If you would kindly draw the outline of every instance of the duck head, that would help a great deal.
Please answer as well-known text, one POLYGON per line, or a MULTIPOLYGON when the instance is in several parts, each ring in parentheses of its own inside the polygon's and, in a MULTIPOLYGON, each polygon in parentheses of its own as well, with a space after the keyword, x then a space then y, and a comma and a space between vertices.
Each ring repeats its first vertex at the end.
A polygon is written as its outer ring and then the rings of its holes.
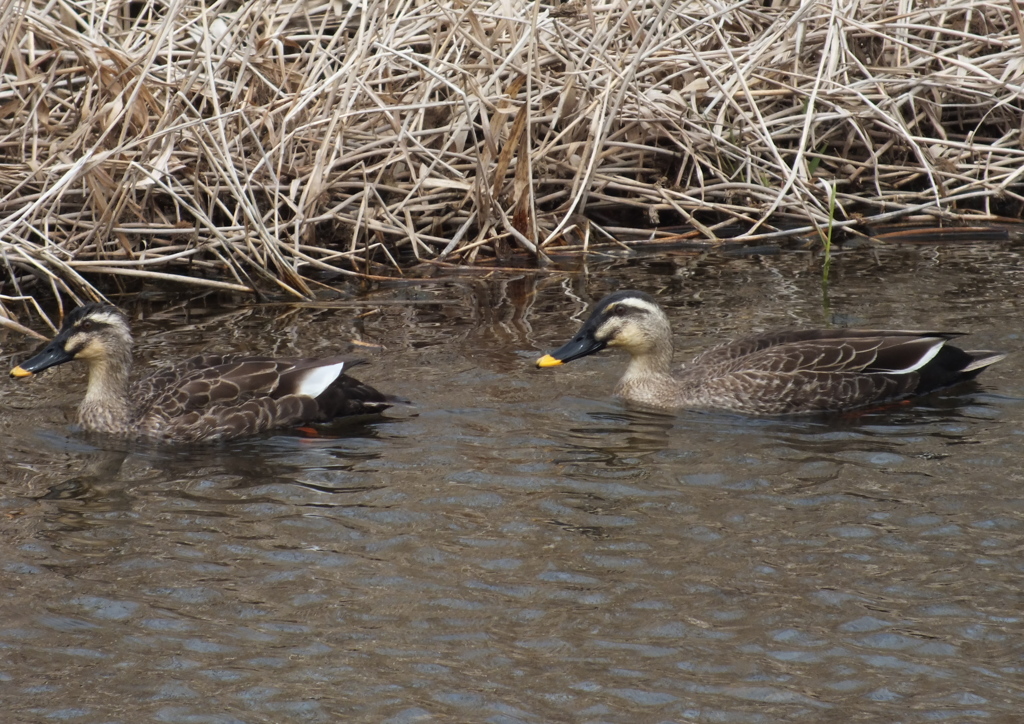
POLYGON ((553 367, 595 353, 607 347, 621 347, 635 357, 639 357, 668 350, 671 355, 671 329, 668 319, 653 297, 643 292, 632 290, 625 290, 608 295, 597 304, 580 330, 568 343, 537 360, 536 367, 553 367))
POLYGON ((93 364, 106 361, 114 356, 130 354, 132 339, 128 320, 120 310, 110 305, 92 303, 81 306, 69 313, 56 337, 34 356, 11 370, 9 375, 13 378, 24 378, 58 365, 78 359, 93 364))

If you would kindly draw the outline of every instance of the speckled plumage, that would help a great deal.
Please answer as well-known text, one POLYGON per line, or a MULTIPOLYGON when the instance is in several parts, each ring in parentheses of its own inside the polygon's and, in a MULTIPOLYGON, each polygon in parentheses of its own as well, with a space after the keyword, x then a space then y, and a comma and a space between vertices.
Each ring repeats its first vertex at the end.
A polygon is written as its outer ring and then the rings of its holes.
POLYGON ((203 354, 162 368, 132 385, 132 337, 126 315, 110 305, 88 304, 70 312, 57 336, 38 354, 12 371, 12 376, 25 376, 78 358, 90 365, 86 396, 79 409, 79 422, 86 430, 128 437, 175 442, 219 441, 310 422, 325 422, 341 416, 379 413, 389 407, 388 397, 340 371, 356 364, 341 357, 315 359, 203 354), (315 388, 316 396, 306 392, 315 388))
POLYGON ((759 415, 837 411, 921 395, 971 378, 1006 355, 988 351, 965 351, 948 343, 956 333, 897 330, 812 330, 779 332, 741 339, 707 350, 678 372, 672 372, 672 334, 668 319, 652 297, 641 292, 621 291, 601 299, 577 335, 567 344, 538 361, 538 366, 552 366, 599 351, 606 346, 620 346, 632 355, 615 393, 630 401, 662 409, 718 409, 759 415))

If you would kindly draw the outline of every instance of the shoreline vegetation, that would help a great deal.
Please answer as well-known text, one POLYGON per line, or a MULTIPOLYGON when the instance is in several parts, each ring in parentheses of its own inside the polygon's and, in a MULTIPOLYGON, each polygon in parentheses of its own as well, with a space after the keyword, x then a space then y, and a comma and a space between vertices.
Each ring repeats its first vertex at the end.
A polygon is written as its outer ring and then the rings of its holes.
POLYGON ((1024 23, 1019 0, 929 2, 878 0, 856 2, 588 0, 564 3, 437 0, 290 2, 0 1, 0 254, 4 263, 0 319, 38 311, 37 298, 99 299, 102 289, 179 282, 201 288, 309 299, 340 278, 398 277, 418 264, 545 266, 552 257, 634 245, 761 245, 796 236, 818 245, 826 228, 833 243, 872 237, 880 226, 912 222, 949 228, 1017 222, 1024 211, 1024 23))

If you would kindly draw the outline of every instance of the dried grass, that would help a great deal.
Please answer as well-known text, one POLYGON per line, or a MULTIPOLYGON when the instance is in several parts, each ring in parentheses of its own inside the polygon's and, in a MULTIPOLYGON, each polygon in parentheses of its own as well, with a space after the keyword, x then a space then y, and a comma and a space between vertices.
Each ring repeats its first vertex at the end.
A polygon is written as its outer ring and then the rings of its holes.
POLYGON ((836 186, 837 230, 925 214, 937 219, 982 222, 1023 208, 1024 26, 1017 0, 949 0, 726 1, 580 0, 560 5, 507 1, 405 0, 350 2, 143 0, 0 0, 0 248, 11 294, 99 295, 92 281, 111 275, 243 291, 272 288, 296 298, 314 294, 320 271, 339 275, 395 274, 416 259, 471 263, 523 249, 542 262, 553 249, 582 249, 623 236, 625 227, 681 226, 646 233, 653 239, 681 233, 712 243, 725 236, 755 242, 828 224, 830 191, 836 186))

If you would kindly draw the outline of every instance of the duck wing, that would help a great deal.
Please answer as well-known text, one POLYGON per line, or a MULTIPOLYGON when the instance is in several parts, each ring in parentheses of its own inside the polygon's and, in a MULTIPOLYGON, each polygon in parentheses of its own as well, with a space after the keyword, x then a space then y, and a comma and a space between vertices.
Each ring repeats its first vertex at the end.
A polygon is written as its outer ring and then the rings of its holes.
POLYGON ((722 397, 724 406, 767 414, 848 409, 925 393, 974 377, 985 367, 1002 358, 998 353, 965 351, 946 343, 957 334, 909 331, 845 330, 812 330, 751 338, 711 350, 698 358, 689 370, 701 369, 706 375, 705 390, 722 397))
POLYGON ((384 394, 343 374, 343 370, 360 363, 341 357, 313 360, 309 359, 203 355, 158 372, 140 383, 139 389, 151 395, 139 417, 141 432, 145 436, 186 441, 221 440, 314 421, 325 421, 344 414, 379 413, 388 407, 384 394))
POLYGON ((692 366, 712 366, 722 364, 771 348, 793 350, 805 345, 812 358, 816 350, 832 347, 842 347, 850 343, 868 353, 885 339, 884 348, 891 348, 901 340, 911 342, 927 338, 949 340, 962 335, 963 333, 904 330, 865 330, 843 329, 832 330, 812 329, 808 330, 788 330, 746 337, 714 347, 698 355, 692 362, 692 366))
POLYGON ((138 381, 133 388, 136 404, 141 409, 147 409, 158 395, 162 395, 184 380, 197 373, 224 365, 239 359, 255 359, 244 355, 231 355, 204 354, 171 364, 165 365, 138 381))

